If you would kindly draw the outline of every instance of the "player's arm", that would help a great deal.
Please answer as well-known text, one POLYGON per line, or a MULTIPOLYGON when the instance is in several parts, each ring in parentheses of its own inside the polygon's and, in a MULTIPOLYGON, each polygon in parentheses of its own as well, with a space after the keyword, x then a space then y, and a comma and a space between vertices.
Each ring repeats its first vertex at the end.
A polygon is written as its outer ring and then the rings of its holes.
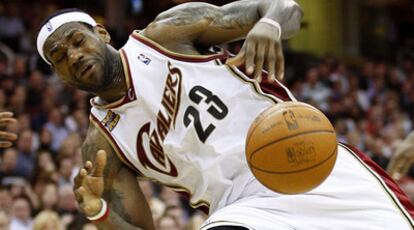
POLYGON ((75 194, 80 207, 87 217, 91 217, 96 215, 102 208, 101 198, 107 202, 109 209, 109 216, 103 220, 96 223, 99 229, 120 229, 124 230, 133 229, 154 229, 151 213, 137 182, 135 173, 127 167, 120 161, 110 145, 103 137, 95 127, 91 126, 88 131, 87 137, 82 147, 82 154, 84 163, 84 167, 80 170, 79 174, 75 180, 75 194))
POLYGON ((410 168, 414 161, 414 132, 413 130, 406 138, 406 139, 401 142, 397 147, 392 157, 387 170, 392 177, 396 180, 400 179, 407 174, 410 168))
POLYGON ((161 14, 144 30, 143 34, 148 37, 169 48, 190 45, 202 46, 207 47, 245 38, 246 40, 243 47, 238 56, 230 61, 231 64, 239 65, 245 63, 249 73, 255 72, 255 75, 258 79, 263 66, 267 67, 269 74, 273 79, 276 74, 282 79, 284 69, 284 61, 281 46, 280 38, 285 39, 294 35, 300 29, 300 22, 303 14, 299 5, 294 0, 241 0, 220 7, 205 3, 188 3, 179 5, 161 14), (281 31, 277 26, 265 22, 259 21, 263 18, 271 20, 280 25, 281 31))

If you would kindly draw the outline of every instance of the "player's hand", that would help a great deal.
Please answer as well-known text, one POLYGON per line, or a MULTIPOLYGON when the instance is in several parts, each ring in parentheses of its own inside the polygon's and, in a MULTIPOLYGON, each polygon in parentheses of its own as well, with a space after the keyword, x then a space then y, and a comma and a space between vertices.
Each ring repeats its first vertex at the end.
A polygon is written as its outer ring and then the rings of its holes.
POLYGON ((258 22, 248 34, 240 51, 235 57, 231 58, 227 61, 227 64, 239 66, 245 63, 247 74, 252 75, 254 72, 254 78, 261 83, 262 77, 262 71, 265 67, 268 71, 269 81, 273 81, 277 78, 281 80, 284 76, 284 58, 282 48, 281 39, 279 39, 281 31, 276 27, 264 22, 258 22))
POLYGON ((104 171, 106 163, 107 157, 107 153, 103 150, 98 150, 93 164, 91 161, 87 161, 84 166, 79 172, 75 180, 74 188, 76 199, 81 209, 85 214, 87 216, 94 216, 101 210, 102 206, 100 199, 102 196, 104 189, 104 171))
POLYGON ((387 169, 387 170, 391 176, 394 180, 399 180, 407 174, 410 168, 414 161, 414 144, 409 141, 405 140, 400 144, 397 147, 395 152, 392 157, 387 169))
MULTIPOLYGON (((17 135, 16 134, 4 131, 0 131, 0 148, 7 148, 12 146, 12 142, 16 140, 17 139, 17 135)), ((13 117, 13 113, 9 112, 0 112, 0 127, 2 130, 7 127, 7 125, 11 124, 12 123, 17 122, 16 119, 12 118, 13 117)))

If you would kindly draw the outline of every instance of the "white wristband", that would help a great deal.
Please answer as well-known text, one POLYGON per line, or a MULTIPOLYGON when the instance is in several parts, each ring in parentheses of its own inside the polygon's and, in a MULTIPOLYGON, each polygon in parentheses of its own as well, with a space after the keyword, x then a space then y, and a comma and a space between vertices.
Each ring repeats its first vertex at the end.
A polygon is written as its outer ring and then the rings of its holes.
POLYGON ((273 20, 269 18, 262 18, 258 21, 261 22, 266 23, 273 26, 277 28, 279 32, 278 37, 279 41, 280 40, 282 31, 280 24, 274 20, 273 20))
POLYGON ((100 219, 106 215, 107 213, 108 206, 107 205, 106 201, 102 199, 100 199, 100 200, 102 204, 101 210, 94 216, 90 217, 87 216, 87 220, 88 219, 92 221, 95 221, 100 219))

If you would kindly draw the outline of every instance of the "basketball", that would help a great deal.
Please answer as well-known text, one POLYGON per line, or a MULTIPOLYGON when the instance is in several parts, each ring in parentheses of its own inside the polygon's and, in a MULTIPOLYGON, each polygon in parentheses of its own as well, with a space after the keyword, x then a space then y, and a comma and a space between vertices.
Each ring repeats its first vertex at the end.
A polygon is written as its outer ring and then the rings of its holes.
POLYGON ((332 125, 326 116, 317 109, 307 104, 298 102, 286 102, 271 107, 267 109, 258 116, 251 125, 248 132, 246 140, 246 157, 250 168, 254 175, 263 185, 276 192, 284 194, 297 194, 307 192, 315 188, 325 180, 333 169, 337 155, 337 143, 336 134, 332 125))

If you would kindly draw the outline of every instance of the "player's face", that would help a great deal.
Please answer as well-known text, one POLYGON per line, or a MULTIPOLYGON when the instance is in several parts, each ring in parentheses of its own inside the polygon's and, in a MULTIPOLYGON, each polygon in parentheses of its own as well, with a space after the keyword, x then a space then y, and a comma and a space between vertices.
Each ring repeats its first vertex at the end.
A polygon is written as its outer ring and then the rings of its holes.
POLYGON ((104 37, 108 36, 103 28, 91 30, 81 23, 73 22, 65 24, 56 30, 47 40, 44 46, 44 52, 49 61, 52 63, 54 69, 62 81, 67 84, 89 92, 95 93, 101 89, 106 88, 110 82, 111 76, 111 67, 110 63, 111 57, 107 43, 105 43, 110 41, 104 37))

